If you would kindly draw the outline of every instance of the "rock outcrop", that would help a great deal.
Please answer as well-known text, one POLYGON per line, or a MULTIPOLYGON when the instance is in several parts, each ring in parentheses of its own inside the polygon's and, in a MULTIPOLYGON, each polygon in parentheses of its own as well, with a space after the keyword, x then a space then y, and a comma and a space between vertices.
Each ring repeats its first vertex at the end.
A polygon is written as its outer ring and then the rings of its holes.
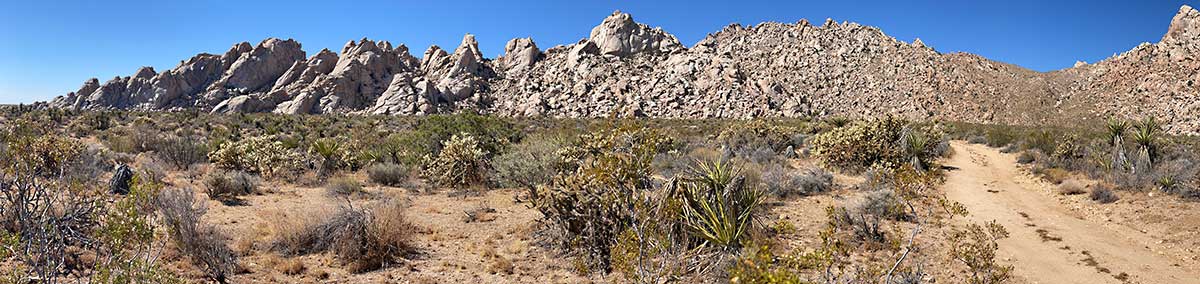
POLYGON ((1145 45, 1091 65, 1080 61, 1075 67, 1051 72, 1038 72, 964 53, 940 53, 918 39, 909 44, 886 35, 877 28, 827 19, 818 27, 804 20, 794 24, 766 23, 753 26, 729 25, 688 48, 662 29, 635 22, 631 16, 617 11, 592 29, 589 37, 568 45, 541 50, 530 37, 509 40, 500 59, 484 58, 473 35, 466 35, 452 53, 432 45, 417 59, 406 46, 365 39, 348 42, 339 54, 325 49, 308 58, 293 40, 268 39, 255 46, 241 42, 222 55, 200 54, 161 74, 149 68, 139 69, 133 76, 115 78, 104 83, 92 78, 76 91, 52 100, 52 107, 88 109, 105 108, 150 110, 199 109, 215 112, 340 113, 418 115, 468 110, 507 116, 590 117, 635 116, 679 118, 719 118, 865 116, 893 115, 911 118, 1018 124, 1082 124, 1112 116, 1139 117, 1152 114, 1166 120, 1168 132, 1200 134, 1200 59, 1200 12, 1184 5, 1159 43, 1145 45))

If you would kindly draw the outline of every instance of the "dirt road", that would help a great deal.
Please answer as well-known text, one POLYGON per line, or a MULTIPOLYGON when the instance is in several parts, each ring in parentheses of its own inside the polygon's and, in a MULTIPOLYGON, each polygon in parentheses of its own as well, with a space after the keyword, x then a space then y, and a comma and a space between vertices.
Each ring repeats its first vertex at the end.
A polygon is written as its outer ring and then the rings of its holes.
POLYGON ((1015 155, 1002 153, 986 146, 956 141, 951 144, 956 154, 944 163, 954 169, 948 171, 945 186, 948 197, 965 205, 970 213, 968 220, 979 223, 995 220, 1010 232, 1011 237, 1000 241, 1000 251, 998 255, 1002 262, 1014 266, 1015 282, 1040 283, 1200 283, 1200 274, 1196 268, 1182 267, 1176 259, 1149 250, 1153 237, 1124 226, 1104 225, 1078 216, 1059 202, 1050 186, 1021 171, 1015 162, 1015 155))

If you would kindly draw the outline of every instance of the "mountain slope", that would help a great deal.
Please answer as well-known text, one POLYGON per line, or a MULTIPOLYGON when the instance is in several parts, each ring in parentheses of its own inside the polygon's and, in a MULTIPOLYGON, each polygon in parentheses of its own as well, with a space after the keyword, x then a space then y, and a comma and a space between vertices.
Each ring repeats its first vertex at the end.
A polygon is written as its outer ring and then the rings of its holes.
POLYGON ((1042 73, 964 53, 941 54, 919 42, 903 43, 873 27, 828 20, 819 26, 803 21, 794 24, 766 23, 755 26, 730 25, 687 48, 665 31, 638 23, 628 15, 615 11, 578 43, 541 50, 531 39, 514 39, 505 46, 505 55, 495 59, 484 58, 471 34, 451 53, 433 45, 418 59, 410 54, 407 46, 369 40, 351 41, 337 54, 325 49, 309 58, 294 40, 267 39, 256 46, 241 42, 222 55, 201 54, 162 74, 146 67, 129 77, 115 78, 103 84, 92 78, 77 91, 50 101, 50 107, 90 109, 105 108, 151 110, 194 109, 217 112, 344 113, 421 115, 466 109, 509 116, 603 117, 612 115, 684 118, 723 118, 896 115, 911 118, 1018 124, 1086 122, 1110 116, 1138 117, 1152 114, 1165 119, 1170 133, 1200 133, 1200 99, 1193 81, 1199 77, 1200 12, 1183 5, 1161 42, 1144 45, 1099 63, 1042 73))

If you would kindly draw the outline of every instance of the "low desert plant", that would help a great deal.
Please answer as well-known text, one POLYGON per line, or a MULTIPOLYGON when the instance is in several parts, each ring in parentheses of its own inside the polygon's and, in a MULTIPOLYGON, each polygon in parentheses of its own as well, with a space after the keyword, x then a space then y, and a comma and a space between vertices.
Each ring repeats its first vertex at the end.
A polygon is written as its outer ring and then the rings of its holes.
POLYGON ((358 181, 348 177, 342 177, 329 180, 326 189, 330 196, 349 196, 357 194, 361 194, 363 191, 362 185, 358 181))
POLYGON ((740 248, 754 221, 754 211, 762 200, 762 191, 747 183, 739 168, 729 162, 714 160, 716 161, 699 162, 685 177, 679 185, 683 204, 684 223, 700 238, 710 244, 723 248, 740 248))
POLYGON ((441 151, 436 156, 426 155, 424 159, 424 169, 421 175, 435 184, 448 187, 459 187, 475 185, 486 185, 487 180, 486 175, 489 168, 487 157, 488 153, 481 149, 476 139, 472 136, 464 134, 465 135, 455 135, 445 141, 441 151))
POLYGON ((234 254, 229 248, 226 242, 227 236, 213 225, 201 223, 201 219, 206 210, 205 205, 196 201, 191 190, 185 189, 171 189, 162 191, 157 198, 157 207, 163 218, 164 223, 177 248, 194 262, 203 268, 207 276, 212 280, 219 283, 226 283, 238 265, 234 254))
POLYGON ((561 145, 553 140, 539 137, 528 137, 522 142, 511 147, 510 151, 495 157, 492 164, 497 175, 498 182, 501 186, 510 188, 521 187, 527 188, 548 183, 555 174, 557 165, 562 159, 556 154, 561 145))
POLYGON ((798 170, 778 165, 772 165, 762 172, 761 176, 761 180, 767 192, 780 197, 785 197, 795 195, 804 196, 827 191, 831 189, 833 184, 833 178, 832 174, 818 167, 814 167, 798 170))
POLYGON ((173 167, 178 170, 185 170, 191 165, 207 161, 207 156, 208 150, 206 144, 197 142, 191 139, 173 136, 163 140, 156 153, 160 160, 164 161, 173 167))
POLYGON ((203 184, 205 185, 207 194, 210 199, 219 200, 234 198, 240 196, 252 194, 257 192, 259 182, 257 178, 244 172, 237 171, 212 170, 203 180, 203 184))
POLYGON ((273 250, 289 255, 300 255, 330 251, 341 261, 348 265, 348 270, 356 273, 368 271, 388 266, 403 258, 414 249, 410 244, 415 227, 408 222, 404 214, 404 207, 398 202, 389 200, 364 209, 344 207, 334 214, 323 220, 282 232, 272 244, 273 250))
POLYGON ((298 168, 300 163, 300 158, 299 154, 284 146, 284 144, 272 137, 261 136, 245 139, 240 141, 223 143, 208 155, 209 159, 215 166, 225 169, 237 170, 261 174, 264 178, 271 178, 280 173, 298 168))
POLYGON ((1086 193, 1085 186, 1076 180, 1067 180, 1062 182, 1059 186, 1058 192, 1063 195, 1074 195, 1086 193))
POLYGON ((409 181, 410 175, 410 171, 408 167, 401 164, 389 163, 377 163, 367 168, 368 179, 375 183, 388 186, 403 186, 409 181))
POLYGON ((966 282, 972 284, 985 284, 1004 283, 1011 275, 1012 267, 998 264, 996 260, 996 252, 998 248, 997 240, 1009 237, 1009 233, 1004 228, 993 221, 982 226, 977 224, 969 224, 965 229, 952 231, 950 235, 950 257, 966 265, 970 274, 966 282))
POLYGON ((1102 184, 1097 184, 1099 185, 1093 186, 1089 196, 1091 200, 1095 201, 1099 203, 1111 203, 1120 199, 1113 190, 1109 186, 1102 184))

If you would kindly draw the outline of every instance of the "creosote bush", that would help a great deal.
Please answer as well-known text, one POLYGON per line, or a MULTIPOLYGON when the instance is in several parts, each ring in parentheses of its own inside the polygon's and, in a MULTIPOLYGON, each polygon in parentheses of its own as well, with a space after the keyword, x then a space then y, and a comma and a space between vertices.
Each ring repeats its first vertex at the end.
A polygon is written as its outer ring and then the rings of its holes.
POLYGON ((500 186, 510 188, 528 188, 549 183, 555 174, 557 165, 562 161, 557 152, 562 143, 543 137, 527 137, 521 142, 511 147, 510 151, 495 157, 492 165, 496 173, 497 182, 500 186))
POLYGON ((891 168, 907 165, 923 169, 935 158, 944 155, 947 151, 940 131, 934 127, 919 127, 915 125, 908 125, 898 118, 888 117, 876 119, 860 121, 852 125, 835 129, 816 135, 810 142, 814 152, 826 166, 854 172, 860 172, 877 165, 891 168))
POLYGON ((996 252, 999 246, 995 241, 1009 237, 1007 230, 993 221, 982 226, 977 224, 970 224, 964 229, 952 231, 950 235, 950 254, 953 259, 966 265, 970 274, 966 283, 975 284, 983 284, 1004 283, 1011 275, 1012 267, 998 264, 996 258, 996 252))
POLYGON ((207 161, 207 156, 208 150, 206 144, 196 142, 190 139, 172 136, 163 140, 156 153, 159 159, 167 163, 178 170, 183 170, 192 165, 207 161))
POLYGON ((372 182, 382 185, 391 186, 403 186, 409 181, 410 175, 410 171, 408 167, 401 164, 389 163, 379 163, 371 165, 367 169, 368 179, 372 182))

